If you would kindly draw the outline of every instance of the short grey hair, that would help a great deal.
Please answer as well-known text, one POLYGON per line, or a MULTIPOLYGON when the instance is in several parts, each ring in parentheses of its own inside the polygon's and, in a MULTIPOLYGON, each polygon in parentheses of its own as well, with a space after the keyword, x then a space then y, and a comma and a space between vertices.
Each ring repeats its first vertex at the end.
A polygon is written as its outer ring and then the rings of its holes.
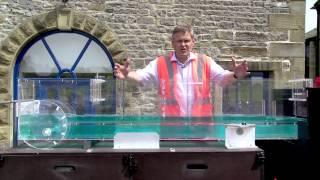
POLYGON ((175 27, 172 33, 172 40, 174 35, 175 34, 181 32, 186 33, 190 33, 190 34, 193 40, 194 38, 194 32, 191 25, 179 25, 175 27))

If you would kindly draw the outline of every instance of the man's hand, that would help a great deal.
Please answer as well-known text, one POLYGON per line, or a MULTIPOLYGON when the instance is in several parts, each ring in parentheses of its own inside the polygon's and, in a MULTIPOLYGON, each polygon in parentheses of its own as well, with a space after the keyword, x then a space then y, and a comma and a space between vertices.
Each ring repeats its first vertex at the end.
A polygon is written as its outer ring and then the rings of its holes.
POLYGON ((248 71, 248 65, 246 61, 247 60, 244 60, 239 64, 236 63, 236 60, 233 56, 232 59, 232 67, 234 74, 235 77, 238 78, 243 78, 245 77, 250 73, 246 71, 248 71))
POLYGON ((128 58, 125 62, 124 65, 121 65, 117 63, 115 63, 114 71, 114 75, 118 78, 124 80, 122 79, 126 79, 130 71, 131 71, 129 66, 131 62, 131 59, 128 58))

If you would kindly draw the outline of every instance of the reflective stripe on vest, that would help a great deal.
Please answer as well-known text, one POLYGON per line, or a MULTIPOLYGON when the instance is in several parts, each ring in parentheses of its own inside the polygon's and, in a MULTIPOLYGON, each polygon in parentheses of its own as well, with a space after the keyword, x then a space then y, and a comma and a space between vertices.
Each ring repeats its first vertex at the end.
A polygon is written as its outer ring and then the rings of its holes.
POLYGON ((174 91, 176 84, 177 83, 170 83, 172 82, 176 82, 176 76, 175 78, 176 70, 176 64, 174 63, 172 64, 169 56, 165 57, 166 56, 160 56, 162 57, 158 57, 157 66, 158 75, 159 83, 159 89, 160 101, 161 115, 164 116, 180 116, 180 108, 175 98, 174 91))
POLYGON ((201 85, 194 84, 194 103, 192 109, 192 116, 212 116, 212 112, 213 106, 211 103, 211 98, 210 89, 211 91, 210 84, 210 65, 206 56, 201 54, 198 54, 197 61, 193 65, 193 81, 196 82, 201 82, 201 85))
MULTIPOLYGON (((180 108, 178 103, 175 97, 175 90, 177 85, 176 81, 177 81, 176 73, 177 75, 177 62, 173 61, 173 63, 170 59, 174 53, 171 53, 170 56, 162 56, 158 57, 157 66, 159 82, 159 87, 160 103, 162 116, 180 116, 180 108)), ((192 116, 212 116, 212 111, 213 107, 211 103, 210 90, 210 67, 208 62, 204 55, 199 54, 196 60, 191 62, 192 64, 192 73, 194 84, 194 101, 192 109, 192 116)))

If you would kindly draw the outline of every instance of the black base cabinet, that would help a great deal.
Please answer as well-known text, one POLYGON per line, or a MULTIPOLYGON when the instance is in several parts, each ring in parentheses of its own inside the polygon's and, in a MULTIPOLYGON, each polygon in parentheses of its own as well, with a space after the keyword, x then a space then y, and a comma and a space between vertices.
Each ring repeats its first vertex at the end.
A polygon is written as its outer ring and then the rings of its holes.
POLYGON ((125 180, 129 179, 138 180, 170 180, 199 179, 204 180, 208 179, 231 180, 239 179, 252 180, 258 180, 263 179, 263 173, 264 169, 263 160, 263 152, 259 149, 244 151, 246 150, 227 150, 223 148, 219 149, 196 150, 182 150, 176 149, 151 151, 147 152, 124 152, 118 151, 109 152, 71 153, 6 153, 1 155, 0 166, 0 180, 26 180, 30 179, 35 180, 67 180, 71 179, 82 180, 101 180, 105 179, 112 180, 125 180))

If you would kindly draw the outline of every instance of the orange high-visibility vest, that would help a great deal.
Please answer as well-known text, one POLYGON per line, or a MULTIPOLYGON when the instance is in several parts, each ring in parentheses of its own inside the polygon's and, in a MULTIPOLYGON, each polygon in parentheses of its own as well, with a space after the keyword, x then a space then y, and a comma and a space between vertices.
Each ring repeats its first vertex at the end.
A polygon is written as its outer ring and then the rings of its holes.
MULTIPOLYGON (((177 87, 177 62, 170 60, 173 54, 172 52, 169 56, 162 56, 158 57, 157 63, 157 67, 159 83, 159 87, 160 105, 162 116, 180 116, 180 108, 178 102, 178 100, 175 95, 177 87)), ((193 83, 194 93, 194 99, 191 116, 202 117, 207 117, 212 116, 213 106, 211 102, 210 85, 210 64, 208 61, 208 57, 199 53, 196 59, 192 61, 192 72, 193 82, 203 82, 201 83, 193 83)))

